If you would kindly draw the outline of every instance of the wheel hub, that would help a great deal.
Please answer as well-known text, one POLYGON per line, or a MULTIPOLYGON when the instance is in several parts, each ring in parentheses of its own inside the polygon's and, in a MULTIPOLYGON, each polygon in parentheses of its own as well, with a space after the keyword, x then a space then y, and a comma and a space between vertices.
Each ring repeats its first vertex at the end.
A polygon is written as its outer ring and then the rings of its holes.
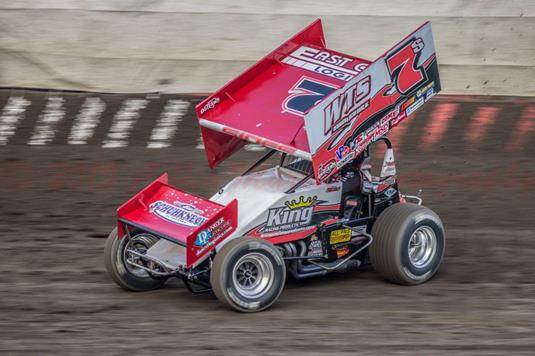
POLYGON ((238 260, 233 269, 233 283, 237 292, 244 297, 251 298, 258 298, 268 292, 273 282, 274 274, 273 268, 269 260, 265 255, 258 253, 249 253, 238 260))
POLYGON ((434 230, 428 226, 421 226, 413 232, 410 238, 408 246, 408 251, 409 259, 412 265, 418 268, 422 268, 428 265, 433 259, 435 255, 437 247, 437 239, 434 230))

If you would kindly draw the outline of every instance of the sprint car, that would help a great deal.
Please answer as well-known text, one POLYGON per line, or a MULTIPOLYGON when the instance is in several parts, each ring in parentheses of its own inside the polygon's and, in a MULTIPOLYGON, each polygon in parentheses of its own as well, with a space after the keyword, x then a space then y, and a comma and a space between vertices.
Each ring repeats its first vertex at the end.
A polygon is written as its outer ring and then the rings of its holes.
POLYGON ((319 18, 195 107, 209 167, 215 167, 250 142, 268 148, 266 154, 241 175, 231 180, 208 200, 169 185, 167 174, 162 175, 117 209, 117 225, 108 238, 105 248, 105 263, 110 276, 120 286, 131 291, 146 291, 161 287, 168 278, 179 277, 191 292, 200 293, 212 291, 221 302, 238 311, 247 312, 261 311, 271 306, 281 294, 287 275, 299 279, 356 269, 369 264, 388 281, 404 285, 420 284, 430 279, 440 266, 445 246, 445 233, 440 217, 422 204, 420 197, 403 195, 399 191, 393 149, 388 132, 440 91, 438 67, 430 22, 424 24, 373 62, 326 48, 321 22, 319 18), (385 149, 380 171, 373 172, 371 148, 383 144, 385 149))

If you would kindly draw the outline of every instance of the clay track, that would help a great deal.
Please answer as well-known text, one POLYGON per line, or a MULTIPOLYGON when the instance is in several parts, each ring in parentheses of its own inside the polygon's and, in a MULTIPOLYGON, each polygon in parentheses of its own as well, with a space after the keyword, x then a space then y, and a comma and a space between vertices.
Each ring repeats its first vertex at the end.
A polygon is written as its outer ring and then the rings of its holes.
POLYGON ((114 208, 164 170, 171 174, 171 183, 191 192, 207 196, 244 169, 261 153, 245 151, 212 172, 204 165, 204 152, 196 148, 198 133, 190 108, 168 149, 145 149, 155 115, 143 114, 135 124, 126 148, 104 149, 101 144, 112 124, 111 116, 105 116, 87 145, 68 145, 66 139, 72 118, 70 114, 60 123, 51 144, 36 147, 27 145, 41 110, 28 112, 7 145, 0 147, 0 226, 3 255, 0 265, 0 354, 223 354, 238 355, 290 353, 308 355, 341 354, 383 355, 466 354, 480 355, 531 354, 535 351, 535 244, 534 141, 532 112, 535 100, 439 98, 423 109, 395 139, 402 190, 409 192, 422 188, 425 203, 441 214, 447 228, 447 252, 441 272, 428 284, 417 287, 402 287, 385 283, 371 270, 304 281, 289 280, 279 302, 267 312, 250 315, 239 314, 223 308, 212 295, 191 296, 177 280, 161 290, 147 293, 128 293, 115 286, 105 273, 102 258, 104 240, 114 223, 114 208), (529 134, 518 136, 514 127, 521 127, 529 134), (480 113, 482 107, 498 108, 497 114, 492 110, 480 113), (474 126, 484 129, 466 136, 474 126), (441 124, 430 124, 432 115, 441 124))

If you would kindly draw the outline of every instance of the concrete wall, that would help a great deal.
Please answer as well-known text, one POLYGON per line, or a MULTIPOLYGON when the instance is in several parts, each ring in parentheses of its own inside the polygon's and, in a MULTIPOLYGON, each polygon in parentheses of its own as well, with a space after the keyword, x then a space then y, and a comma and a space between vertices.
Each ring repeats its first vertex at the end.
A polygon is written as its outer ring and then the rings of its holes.
POLYGON ((317 17, 323 18, 328 47, 359 56, 373 59, 427 19, 432 21, 445 93, 512 95, 535 95, 535 0, 506 0, 396 1, 378 0, 329 2, 324 0, 286 1, 276 0, 233 1, 231 6, 222 0, 152 0, 12 0, 0 2, 0 86, 40 87, 115 92, 211 92, 317 17))

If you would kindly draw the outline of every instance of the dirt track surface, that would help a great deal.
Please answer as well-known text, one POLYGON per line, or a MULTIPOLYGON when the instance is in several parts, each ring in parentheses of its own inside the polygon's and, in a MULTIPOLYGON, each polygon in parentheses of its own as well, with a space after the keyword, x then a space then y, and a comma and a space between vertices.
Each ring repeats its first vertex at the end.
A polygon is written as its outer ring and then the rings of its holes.
MULTIPOLYGON (((137 146, 106 150, 97 145, 73 146, 58 144, 42 147, 12 144, 0 148, 0 227, 3 252, 0 267, 0 354, 104 354, 108 355, 155 354, 218 354, 241 355, 289 353, 307 355, 341 354, 392 355, 478 355, 533 354, 535 350, 535 246, 534 139, 532 134, 527 138, 528 147, 517 150, 506 149, 510 134, 522 113, 515 102, 498 101, 463 105, 450 123, 441 141, 426 150, 420 146, 432 105, 417 114, 403 138, 398 141, 397 160, 401 187, 406 193, 422 189, 425 204, 438 212, 447 227, 447 248, 444 263, 438 275, 427 284, 416 287, 403 287, 383 282, 371 269, 303 281, 289 280, 279 301, 270 311, 254 314, 240 314, 226 309, 211 295, 190 295, 180 281, 172 281, 162 290, 145 293, 126 292, 115 285, 105 273, 102 254, 105 238, 114 225, 114 208, 163 171, 169 171, 172 184, 194 193, 209 196, 223 184, 242 171, 261 153, 244 151, 213 172, 206 167, 203 151, 195 149, 197 134, 191 117, 185 117, 189 127, 172 148, 152 150, 137 146), (464 143, 465 131, 474 112, 481 104, 501 107, 499 117, 476 148, 464 143)), ((15 136, 14 143, 28 132, 22 131, 15 136)), ((141 131, 132 137, 131 143, 145 133, 141 131)))

